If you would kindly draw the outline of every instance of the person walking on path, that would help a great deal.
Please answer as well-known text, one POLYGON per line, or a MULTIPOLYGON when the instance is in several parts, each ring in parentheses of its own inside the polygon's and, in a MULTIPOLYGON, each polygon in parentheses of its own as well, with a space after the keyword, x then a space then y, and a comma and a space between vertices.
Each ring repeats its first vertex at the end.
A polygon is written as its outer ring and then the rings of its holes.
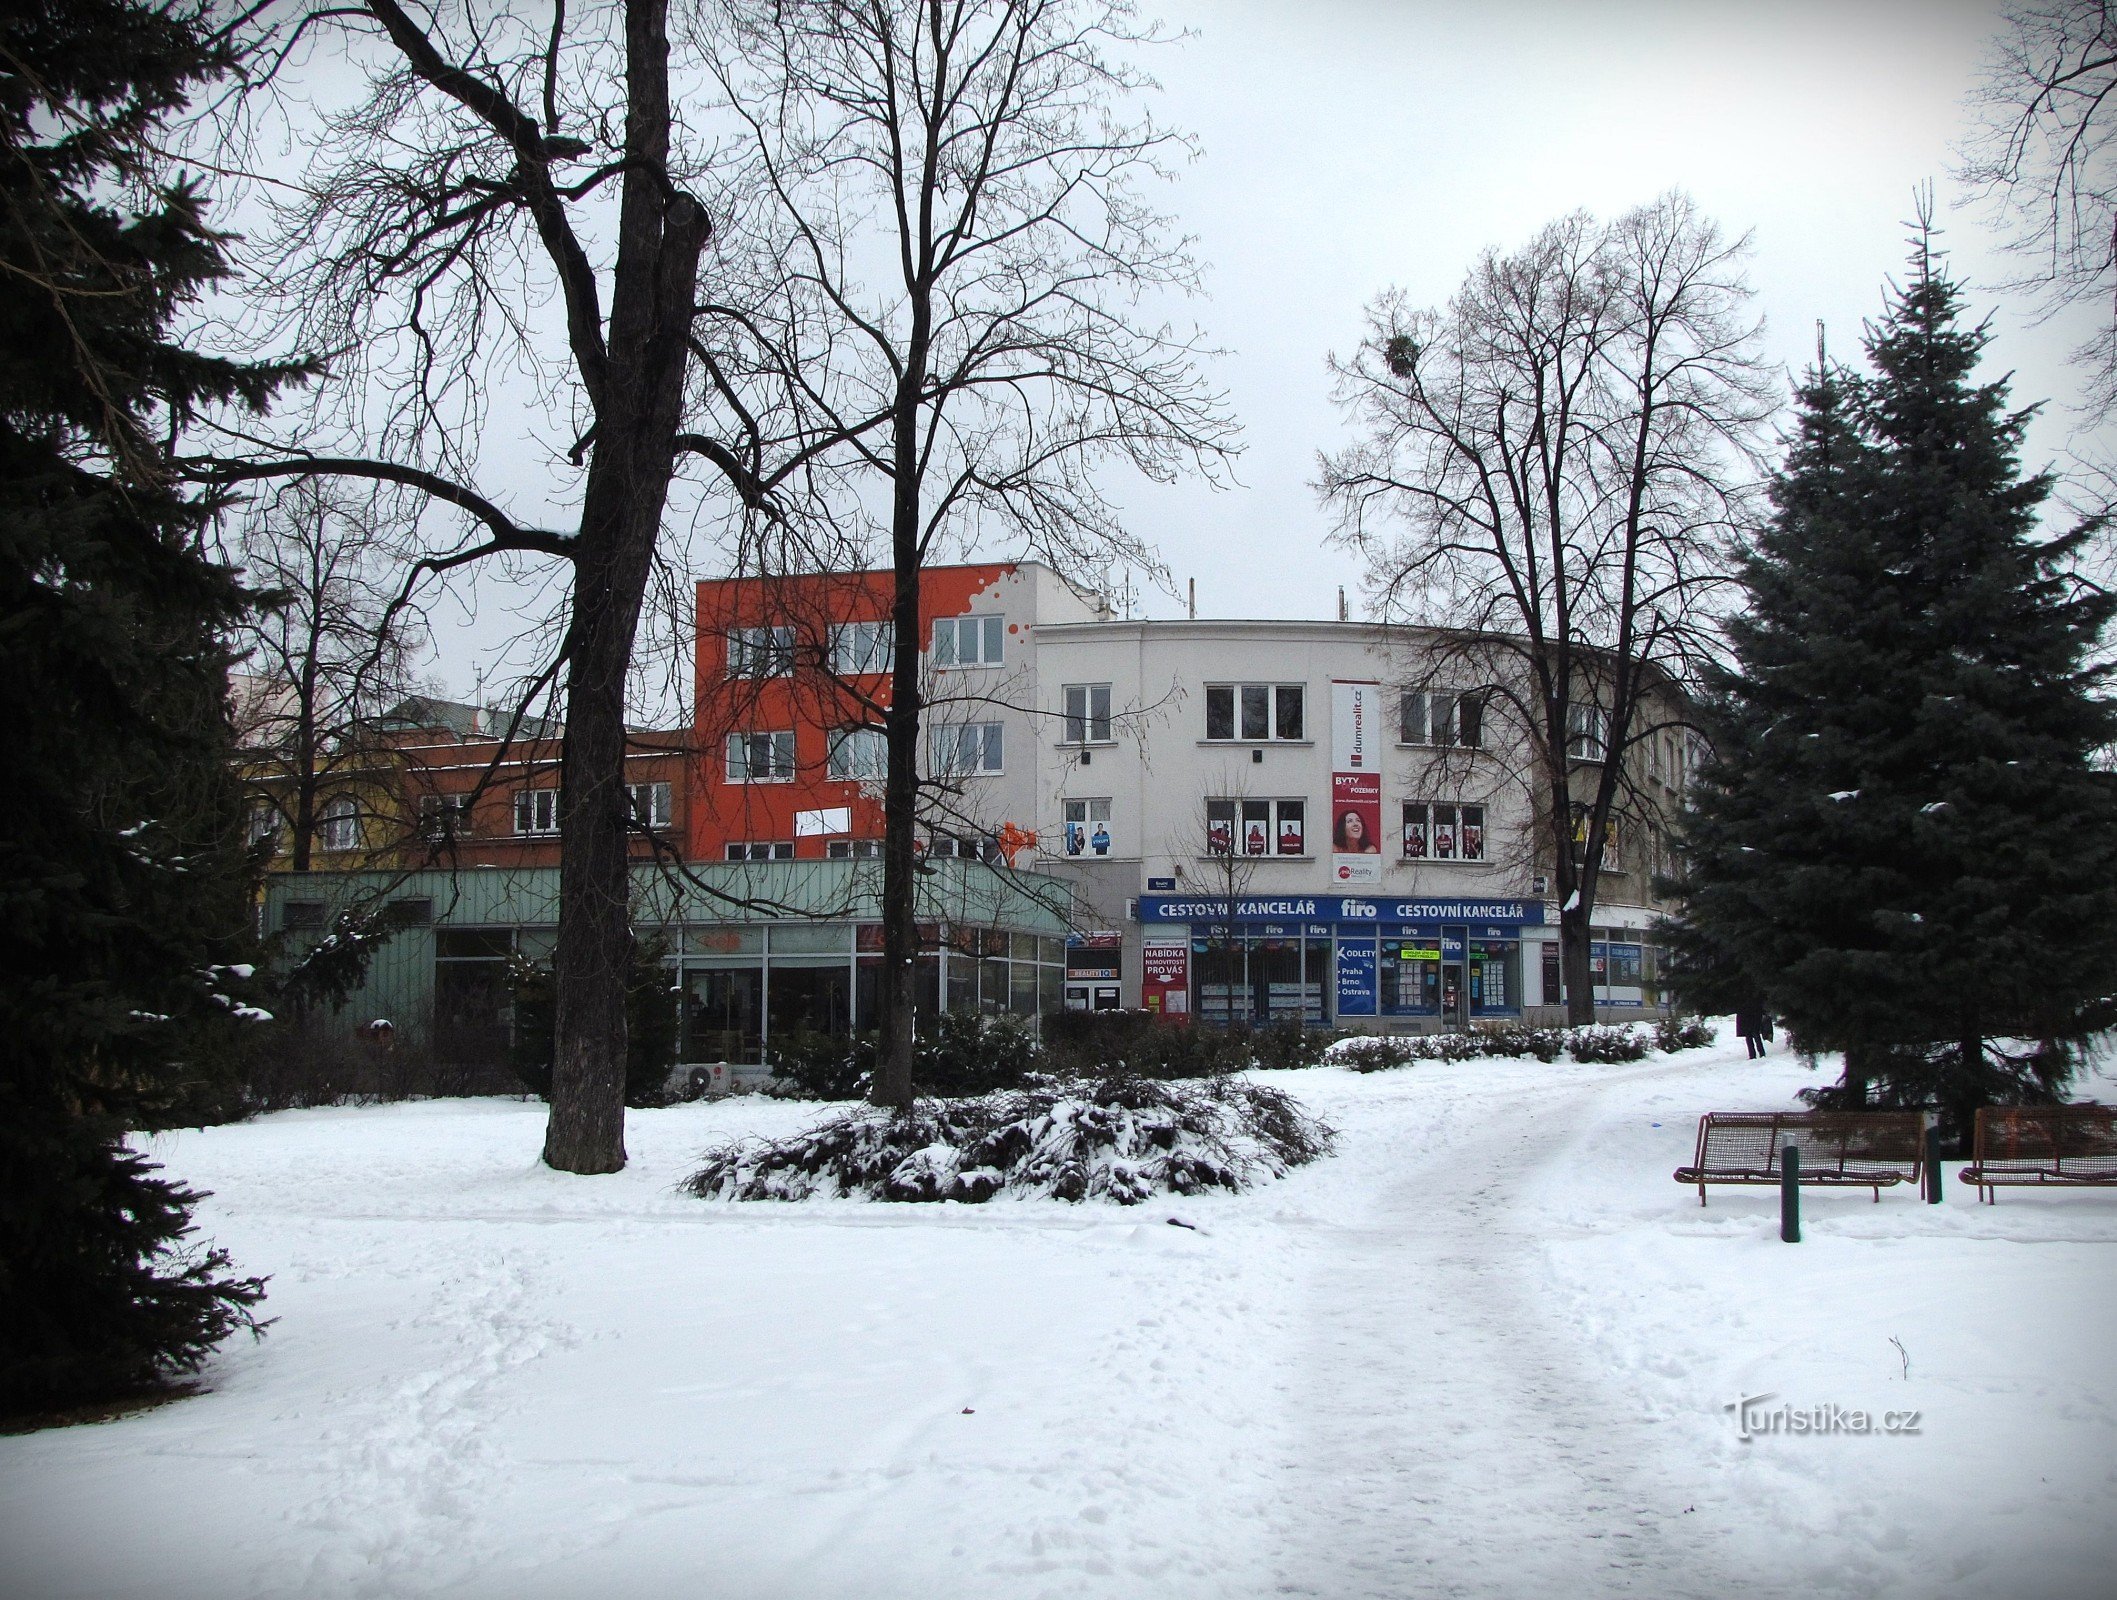
POLYGON ((1768 1042, 1772 1036, 1772 1026, 1769 1018, 1759 1007, 1738 1009, 1736 1016, 1736 1031, 1745 1043, 1749 1059, 1756 1059, 1768 1055, 1768 1042))

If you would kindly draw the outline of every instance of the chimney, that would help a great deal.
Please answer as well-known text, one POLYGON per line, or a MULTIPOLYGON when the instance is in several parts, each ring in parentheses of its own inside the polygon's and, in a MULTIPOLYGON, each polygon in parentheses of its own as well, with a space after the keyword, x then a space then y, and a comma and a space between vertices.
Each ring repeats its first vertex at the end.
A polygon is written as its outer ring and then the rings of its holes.
POLYGON ((1338 589, 1338 621, 1344 623, 1349 621, 1349 612, 1345 589, 1341 584, 1338 589))
POLYGON ((1197 616, 1196 593, 1196 581, 1193 577, 1188 580, 1188 615, 1190 620, 1196 620, 1197 616))

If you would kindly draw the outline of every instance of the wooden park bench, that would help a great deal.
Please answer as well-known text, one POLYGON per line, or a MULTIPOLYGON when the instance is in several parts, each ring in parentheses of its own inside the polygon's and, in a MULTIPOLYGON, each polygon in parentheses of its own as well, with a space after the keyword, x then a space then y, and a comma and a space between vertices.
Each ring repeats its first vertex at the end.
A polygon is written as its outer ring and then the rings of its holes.
POLYGON ((1996 1204, 1995 1187, 2005 1185, 2117 1186, 2117 1108, 2090 1103, 2039 1107, 1982 1107, 1976 1113, 1973 1164, 1961 1172, 1961 1181, 1979 1188, 1981 1200, 1996 1204))
POLYGON ((1800 1148, 1799 1182, 1803 1185, 1871 1187, 1878 1203, 1882 1186, 1921 1182, 1924 1170, 1923 1117, 1915 1112, 1740 1112, 1707 1114, 1701 1118, 1695 1163, 1674 1172, 1675 1181, 1698 1186, 1701 1206, 1706 1203, 1706 1184, 1777 1185, 1781 1182, 1780 1154, 1788 1142, 1800 1148))

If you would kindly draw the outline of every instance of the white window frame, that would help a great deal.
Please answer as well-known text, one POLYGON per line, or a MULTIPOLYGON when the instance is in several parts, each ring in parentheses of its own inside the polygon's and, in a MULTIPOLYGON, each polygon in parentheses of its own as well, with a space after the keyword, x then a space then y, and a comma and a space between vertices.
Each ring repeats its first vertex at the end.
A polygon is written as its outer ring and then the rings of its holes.
POLYGON ((631 819, 644 828, 666 829, 671 826, 673 813, 673 785, 667 781, 648 780, 627 785, 631 819))
POLYGON ((419 797, 421 834, 428 840, 459 839, 470 835, 473 797, 468 793, 458 794, 427 794, 419 797))
POLYGON ((938 619, 934 624, 931 662, 937 670, 948 670, 995 667, 1004 664, 1006 620, 1001 614, 977 613, 956 617, 938 619))
POLYGON ((929 764, 931 777, 996 776, 1004 773, 1004 724, 996 721, 939 724, 931 730, 929 737, 929 764))
POLYGON ((730 629, 727 635, 727 677, 732 680, 760 680, 791 676, 794 670, 796 647, 796 630, 790 625, 730 629))
POLYGON ((1061 705, 1063 710, 1062 744, 1075 746, 1112 743, 1111 686, 1108 682, 1063 685, 1061 705))
POLYGON ((1481 802, 1415 800, 1402 802, 1399 838, 1400 859, 1413 862, 1459 865, 1482 865, 1491 861, 1488 806, 1481 802), (1448 836, 1446 854, 1441 851, 1441 835, 1444 827, 1448 836), (1414 838, 1422 842, 1420 850, 1413 849, 1414 838))
POLYGON ((1218 744, 1308 743, 1306 683, 1295 682, 1239 682, 1233 680, 1209 682, 1204 687, 1206 702, 1206 725, 1204 742, 1218 744), (1265 731, 1263 736, 1244 736, 1246 697, 1253 692, 1264 695, 1265 731), (1228 696, 1230 735, 1217 735, 1212 732, 1214 701, 1219 694, 1228 696), (1298 709, 1299 731, 1281 734, 1287 705, 1291 704, 1298 709))
POLYGON ((725 781, 732 784, 792 782, 795 777, 794 730, 757 730, 727 734, 724 764, 725 781), (764 752, 763 773, 757 771, 758 751, 764 752))
POLYGON ((892 621, 847 621, 831 625, 829 633, 829 660, 831 672, 839 678, 891 673, 894 663, 894 627, 892 621))
POLYGON ((869 860, 880 859, 883 854, 883 841, 876 839, 832 840, 826 846, 826 859, 850 859, 869 860))
POLYGON ((557 835, 560 831, 559 810, 559 791, 557 787, 535 788, 524 787, 515 791, 513 799, 514 833, 521 837, 545 837, 557 835))
POLYGON ((1609 718, 1605 709, 1595 704, 1575 702, 1568 706, 1566 752, 1568 759, 1602 763, 1608 756, 1609 718))
POLYGON ((1066 859, 1086 859, 1107 858, 1113 854, 1115 841, 1111 828, 1112 800, 1107 797, 1062 800, 1062 850, 1066 859), (1094 835, 1098 826, 1103 830, 1104 847, 1098 851, 1094 846, 1094 835))
POLYGON ((724 847, 724 860, 731 862, 779 860, 794 860, 794 847, 792 841, 750 842, 728 842, 724 847))
POLYGON ((826 771, 828 778, 839 781, 881 781, 887 778, 888 754, 886 729, 873 727, 854 727, 834 730, 828 735, 826 771))
POLYGON ((316 837, 318 849, 333 853, 346 853, 363 848, 362 810, 357 800, 348 796, 339 796, 326 803, 317 814, 316 837))
POLYGON ((1485 697, 1475 692, 1453 689, 1403 691, 1400 695, 1397 743, 1402 747, 1483 749, 1485 697), (1464 708, 1475 708, 1470 727, 1466 731, 1463 714, 1464 708))
POLYGON ((1219 857, 1230 853, 1245 859, 1312 859, 1314 852, 1309 833, 1309 809, 1306 797, 1208 796, 1204 809, 1207 830, 1206 855, 1219 857), (1282 849, 1289 821, 1300 829, 1299 851, 1282 849), (1229 844, 1223 849, 1215 834, 1216 822, 1227 823, 1229 844), (1253 824, 1262 826, 1262 849, 1253 849, 1253 824))

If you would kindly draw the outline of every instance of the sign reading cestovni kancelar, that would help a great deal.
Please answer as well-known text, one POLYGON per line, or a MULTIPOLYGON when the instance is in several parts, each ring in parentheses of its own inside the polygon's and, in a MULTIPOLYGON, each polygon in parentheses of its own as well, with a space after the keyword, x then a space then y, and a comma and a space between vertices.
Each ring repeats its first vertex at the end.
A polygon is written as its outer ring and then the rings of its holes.
POLYGON ((1525 900, 1337 895, 1264 895, 1229 898, 1206 895, 1148 896, 1139 898, 1139 917, 1142 924, 1296 922, 1369 924, 1390 923, 1539 926, 1545 922, 1545 906, 1540 900, 1525 900))

